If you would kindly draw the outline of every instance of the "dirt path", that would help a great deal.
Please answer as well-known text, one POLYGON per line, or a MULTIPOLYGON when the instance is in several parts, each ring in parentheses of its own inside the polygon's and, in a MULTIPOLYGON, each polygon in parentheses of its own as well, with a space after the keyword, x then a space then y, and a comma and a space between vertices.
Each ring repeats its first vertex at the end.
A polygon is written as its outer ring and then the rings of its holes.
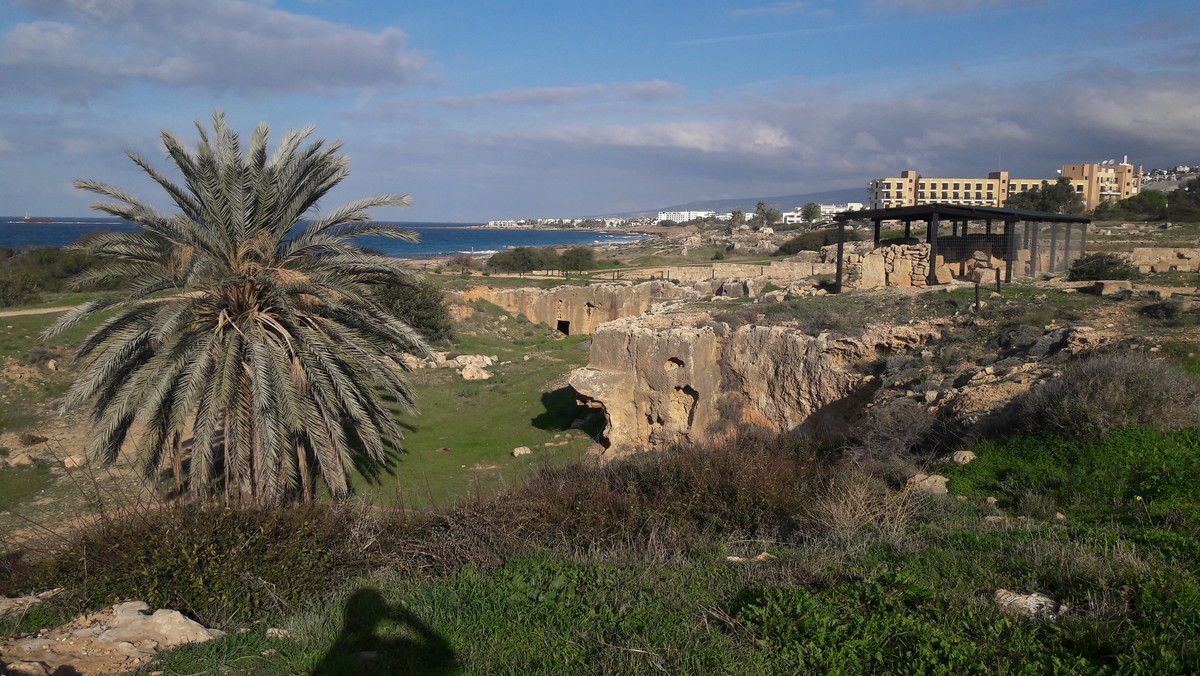
POLYGON ((0 311, 0 318, 35 315, 51 314, 69 311, 79 306, 64 306, 62 307, 56 307, 10 310, 0 311))

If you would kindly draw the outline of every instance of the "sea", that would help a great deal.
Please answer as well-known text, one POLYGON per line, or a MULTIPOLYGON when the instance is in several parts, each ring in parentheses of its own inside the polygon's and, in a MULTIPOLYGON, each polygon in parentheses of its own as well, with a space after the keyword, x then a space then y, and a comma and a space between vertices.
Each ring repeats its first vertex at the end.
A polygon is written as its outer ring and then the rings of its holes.
MULTIPOLYGON (((642 235, 626 232, 567 230, 536 230, 484 228, 465 223, 418 222, 394 222, 419 233, 421 240, 417 243, 379 237, 358 237, 358 244, 401 258, 425 258, 450 256, 461 254, 487 255, 519 246, 615 245, 637 241, 642 235)), ((0 247, 43 246, 68 246, 89 233, 105 231, 138 231, 140 227, 122 219, 87 217, 55 218, 50 223, 27 223, 20 217, 0 217, 0 247)))

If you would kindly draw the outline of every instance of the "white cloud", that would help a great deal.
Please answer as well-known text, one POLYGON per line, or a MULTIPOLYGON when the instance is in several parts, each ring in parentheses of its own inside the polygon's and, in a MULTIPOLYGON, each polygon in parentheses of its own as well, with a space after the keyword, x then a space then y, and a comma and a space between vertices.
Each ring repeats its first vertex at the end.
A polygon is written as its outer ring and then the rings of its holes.
POLYGON ((1000 6, 1038 4, 1049 0, 874 0, 874 6, 883 10, 922 14, 931 13, 955 13, 1000 6))
POLYGON ((85 100, 110 88, 133 81, 255 96, 295 92, 333 94, 367 88, 385 88, 430 78, 424 54, 405 49, 406 34, 391 26, 374 33, 257 4, 235 0, 166 3, 155 0, 20 0, 28 10, 47 19, 19 24, 0 36, 0 74, 25 94, 48 94, 71 100, 85 100))
POLYGON ((658 80, 651 81, 530 88, 524 88, 496 91, 473 96, 445 97, 429 101, 431 105, 455 109, 467 109, 500 106, 556 106, 592 100, 609 100, 650 102, 678 98, 685 89, 680 85, 658 80))
POLYGON ((608 125, 593 127, 559 127, 520 132, 519 137, 573 144, 652 148, 667 148, 691 150, 707 153, 738 153, 771 154, 786 150, 793 145, 786 132, 781 127, 752 120, 730 120, 713 122, 678 122, 632 125, 608 125))
POLYGON ((777 2, 771 5, 736 9, 730 11, 731 16, 787 15, 799 13, 804 11, 808 7, 808 2, 798 1, 790 1, 786 2, 777 2))

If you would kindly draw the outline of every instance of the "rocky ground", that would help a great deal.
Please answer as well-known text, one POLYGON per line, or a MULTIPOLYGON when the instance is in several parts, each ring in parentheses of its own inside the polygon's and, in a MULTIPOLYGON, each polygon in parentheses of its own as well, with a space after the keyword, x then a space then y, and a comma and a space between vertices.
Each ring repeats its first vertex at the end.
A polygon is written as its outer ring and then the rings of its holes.
MULTIPOLYGON (((223 632, 205 627, 174 610, 160 609, 151 613, 146 603, 134 601, 118 604, 102 611, 82 616, 67 624, 33 634, 0 640, 0 673, 16 676, 98 676, 127 673, 152 660, 160 652, 187 643, 201 643, 224 636, 223 632)), ((40 599, 9 599, 0 604, 0 620, 10 613, 24 612, 40 599)))

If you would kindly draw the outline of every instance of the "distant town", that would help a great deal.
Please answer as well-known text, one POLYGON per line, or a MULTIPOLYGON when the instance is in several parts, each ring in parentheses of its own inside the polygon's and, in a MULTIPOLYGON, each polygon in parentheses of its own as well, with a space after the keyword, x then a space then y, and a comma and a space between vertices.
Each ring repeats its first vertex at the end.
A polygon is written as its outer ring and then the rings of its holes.
MULTIPOLYGON (((1100 204, 1113 203, 1138 195, 1144 188, 1165 191, 1174 190, 1191 179, 1200 177, 1200 165, 1180 165, 1143 171, 1143 166, 1134 167, 1125 156, 1121 161, 1111 160, 1086 164, 1063 164, 1052 178, 1012 178, 1007 171, 990 172, 987 177, 926 177, 913 170, 902 170, 898 176, 875 179, 867 184, 867 202, 817 203, 798 205, 789 211, 773 213, 773 222, 787 225, 827 221, 836 213, 868 209, 882 209, 938 203, 996 207, 1006 207, 1015 195, 1032 193, 1055 183, 1066 183, 1078 195, 1082 210, 1093 213, 1100 204), (819 207, 819 213, 810 204, 819 207)), ((633 217, 539 218, 488 221, 483 227, 522 229, 573 228, 596 229, 659 227, 702 221, 738 221, 733 211, 723 213, 711 210, 663 210, 652 216, 633 217)), ((755 212, 747 212, 744 218, 749 221, 755 212)))

